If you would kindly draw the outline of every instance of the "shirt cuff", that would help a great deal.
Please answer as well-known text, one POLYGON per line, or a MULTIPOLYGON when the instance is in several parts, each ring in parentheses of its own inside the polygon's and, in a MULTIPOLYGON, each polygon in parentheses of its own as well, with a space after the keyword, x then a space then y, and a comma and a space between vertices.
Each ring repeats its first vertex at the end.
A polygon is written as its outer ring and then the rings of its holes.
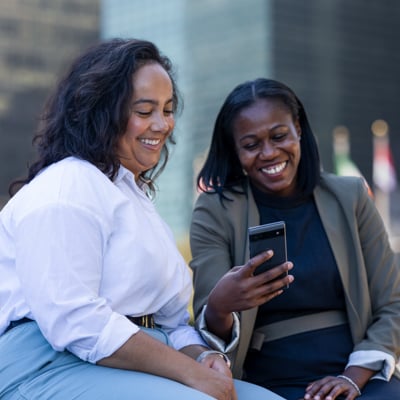
POLYGON ((166 330, 169 336, 172 345, 176 350, 180 350, 184 347, 191 345, 199 345, 207 348, 207 344, 197 330, 192 326, 186 325, 188 326, 179 327, 171 331, 170 330, 166 330))
POLYGON ((349 360, 346 368, 350 366, 357 366, 366 368, 372 370, 377 371, 375 375, 370 379, 381 379, 387 381, 389 381, 396 367, 394 358, 387 353, 381 351, 371 350, 360 350, 350 354, 349 360))
POLYGON ((228 353, 234 350, 237 346, 239 341, 240 331, 240 321, 237 313, 232 313, 233 317, 233 324, 232 329, 231 340, 228 344, 223 340, 214 334, 208 331, 208 330, 205 318, 205 311, 207 306, 204 306, 199 316, 196 321, 196 327, 205 341, 210 347, 223 353, 228 353))
POLYGON ((90 353, 85 356, 87 357, 82 357, 82 355, 78 355, 83 359, 91 363, 95 363, 102 359, 111 355, 125 343, 129 338, 140 330, 139 326, 135 325, 124 316, 116 313, 112 313, 109 321, 104 328, 99 337, 96 344, 90 353))

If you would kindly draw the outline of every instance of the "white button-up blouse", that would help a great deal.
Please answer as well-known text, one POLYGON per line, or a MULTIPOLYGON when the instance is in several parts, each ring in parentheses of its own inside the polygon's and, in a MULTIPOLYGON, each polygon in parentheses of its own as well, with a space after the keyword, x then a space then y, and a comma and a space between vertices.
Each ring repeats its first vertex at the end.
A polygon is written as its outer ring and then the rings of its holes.
POLYGON ((137 185, 131 172, 122 167, 113 182, 96 167, 85 161, 70 157, 48 167, 17 193, 0 212, 0 334, 6 329, 10 321, 18 320, 26 316, 37 321, 42 333, 56 351, 67 349, 85 361, 94 362, 110 355, 140 329, 125 317, 154 314, 155 322, 167 330, 174 347, 179 349, 190 344, 204 344, 199 334, 188 324, 189 318, 187 307, 192 291, 190 272, 175 244, 171 231, 156 211, 154 205, 137 185))

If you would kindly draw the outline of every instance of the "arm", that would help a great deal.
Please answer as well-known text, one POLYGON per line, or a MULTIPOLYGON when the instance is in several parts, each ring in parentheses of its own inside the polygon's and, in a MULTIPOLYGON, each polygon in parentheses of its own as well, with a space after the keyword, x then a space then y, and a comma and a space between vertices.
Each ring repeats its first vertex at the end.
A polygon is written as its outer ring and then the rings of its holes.
POLYGON ((272 256, 272 253, 264 253, 251 259, 245 264, 233 267, 235 261, 244 261, 246 252, 247 224, 247 215, 243 217, 231 209, 233 203, 226 202, 226 209, 221 205, 216 195, 202 194, 197 201, 192 220, 191 231, 191 247, 193 258, 191 262, 191 266, 194 272, 194 310, 200 324, 226 341, 231 338, 232 324, 235 319, 233 313, 255 307, 268 301, 281 293, 280 287, 293 281, 293 276, 288 276, 281 280, 271 283, 270 281, 290 269, 294 265, 286 263, 274 269, 256 276, 252 275, 257 266, 272 256), (234 224, 239 227, 240 232, 235 230, 234 224))
MULTIPOLYGON (((217 399, 234 399, 235 397, 232 379, 227 371, 229 369, 223 360, 217 356, 211 357, 203 364, 198 363, 190 357, 167 346, 142 332, 139 332, 134 335, 122 346, 110 356, 99 361, 98 364, 108 367, 140 371, 165 377, 179 382, 208 394, 217 399), (213 368, 208 366, 213 363, 218 365, 213 368), (223 374, 217 369, 224 370, 223 374)), ((198 346, 193 347, 189 346, 183 351, 196 358, 205 348, 198 346)))
POLYGON ((233 321, 233 312, 242 311, 257 307, 269 301, 275 297, 283 293, 282 287, 293 282, 294 278, 292 275, 288 275, 281 279, 276 279, 279 275, 284 274, 293 268, 293 264, 288 262, 258 275, 254 275, 255 269, 261 264, 272 257, 273 253, 269 251, 260 254, 252 258, 243 266, 235 267, 222 276, 210 293, 207 306, 205 309, 205 318, 209 329, 217 335, 228 341, 233 321))
POLYGON ((350 249, 347 257, 351 258, 352 264, 345 268, 347 272, 351 272, 356 276, 355 285, 349 285, 352 289, 350 296, 359 293, 366 297, 362 304, 370 302, 372 314, 369 326, 364 326, 359 318, 356 326, 361 340, 355 345, 354 351, 350 354, 349 361, 345 369, 339 377, 329 376, 310 384, 305 395, 305 399, 310 399, 317 394, 323 399, 334 399, 341 394, 347 395, 346 399, 352 399, 358 396, 357 386, 361 391, 371 378, 378 377, 388 380, 392 375, 398 355, 399 343, 399 337, 396 333, 399 328, 399 268, 389 244, 388 237, 378 211, 369 196, 362 181, 352 178, 353 182, 348 186, 349 179, 340 181, 343 186, 337 196, 342 209, 346 214, 346 218, 354 239, 350 245, 355 247, 350 249), (341 193, 356 193, 350 205, 348 198, 340 200, 341 193))
POLYGON ((367 275, 372 314, 372 322, 368 327, 366 334, 363 340, 355 346, 355 351, 350 358, 349 365, 359 366, 381 372, 380 376, 388 380, 394 371, 394 365, 398 360, 400 349, 400 336, 395 333, 400 331, 400 268, 398 260, 392 250, 384 224, 373 202, 367 193, 364 185, 359 183, 359 200, 356 210, 356 216, 359 238, 367 275))
MULTIPOLYGON (((111 367, 143 371, 171 378, 209 394, 218 399, 231 399, 233 395, 233 382, 229 369, 223 365, 225 361, 210 356, 205 364, 196 363, 193 359, 161 343, 142 332, 126 318, 110 308, 107 301, 99 296, 102 273, 103 248, 107 230, 96 218, 79 208, 61 205, 52 205, 35 211, 23 219, 18 226, 17 243, 17 269, 31 312, 49 343, 60 352, 66 348, 84 360, 111 367)), ((205 349, 199 346, 190 347, 184 350, 190 352, 195 356, 205 349)))

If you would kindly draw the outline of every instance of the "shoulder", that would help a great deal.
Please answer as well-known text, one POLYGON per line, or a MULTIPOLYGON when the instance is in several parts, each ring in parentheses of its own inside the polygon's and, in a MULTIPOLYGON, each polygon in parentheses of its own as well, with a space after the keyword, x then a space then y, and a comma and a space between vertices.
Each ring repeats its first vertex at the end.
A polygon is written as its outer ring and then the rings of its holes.
POLYGON ((339 176, 329 173, 321 173, 321 179, 314 192, 316 199, 323 201, 333 202, 337 201, 343 207, 347 209, 352 210, 356 207, 367 205, 373 206, 373 194, 366 181, 363 177, 351 176, 339 176))
POLYGON ((21 217, 37 210, 57 207, 61 210, 73 209, 94 215, 102 215, 108 209, 113 209, 112 205, 117 201, 117 197, 121 196, 120 192, 107 176, 89 162, 70 157, 51 165, 39 173, 30 183, 26 185, 11 199, 14 204, 14 208, 21 217))
POLYGON ((247 202, 248 195, 247 193, 247 189, 244 191, 242 187, 237 187, 232 191, 224 190, 222 196, 215 192, 202 192, 198 197, 195 203, 195 207, 211 207, 219 209, 219 208, 227 210, 234 209, 240 207, 247 202))
POLYGON ((73 157, 69 157, 51 165, 38 174, 35 178, 36 182, 57 180, 53 183, 57 186, 67 186, 72 184, 77 185, 81 184, 84 185, 89 182, 98 183, 109 181, 108 177, 92 164, 90 162, 73 157))
POLYGON ((201 193, 196 202, 192 216, 191 231, 193 235, 197 230, 211 232, 218 230, 221 236, 235 235, 237 231, 241 233, 248 223, 247 219, 249 199, 247 193, 226 192, 227 199, 223 199, 216 193, 201 193))
POLYGON ((54 187, 57 187, 59 191, 67 190, 71 187, 76 188, 93 187, 104 186, 102 185, 108 186, 113 184, 110 179, 94 165, 87 161, 73 157, 68 157, 48 167, 39 174, 35 179, 38 183, 43 182, 47 183, 52 182, 54 187))
POLYGON ((363 182, 363 178, 355 176, 339 176, 332 173, 325 172, 321 172, 321 184, 330 187, 336 187, 340 188, 345 187, 353 187, 358 185, 363 182))
POLYGON ((355 194, 355 192, 360 193, 368 193, 369 187, 365 179, 361 177, 353 176, 338 176, 332 173, 322 172, 319 186, 324 189, 346 196, 351 196, 355 194))

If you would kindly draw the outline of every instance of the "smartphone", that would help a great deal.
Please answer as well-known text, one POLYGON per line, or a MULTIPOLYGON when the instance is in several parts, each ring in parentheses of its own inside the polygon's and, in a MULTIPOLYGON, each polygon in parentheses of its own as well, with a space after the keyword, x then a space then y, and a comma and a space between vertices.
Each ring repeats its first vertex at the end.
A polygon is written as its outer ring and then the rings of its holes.
MULTIPOLYGON (((250 252, 250 258, 264 251, 272 249, 274 253, 273 257, 257 267, 254 273, 256 275, 283 263, 287 261, 287 253, 286 234, 285 221, 278 221, 271 223, 250 227, 248 229, 250 252)), ((286 273, 277 278, 279 279, 287 275, 287 271, 286 273)))

